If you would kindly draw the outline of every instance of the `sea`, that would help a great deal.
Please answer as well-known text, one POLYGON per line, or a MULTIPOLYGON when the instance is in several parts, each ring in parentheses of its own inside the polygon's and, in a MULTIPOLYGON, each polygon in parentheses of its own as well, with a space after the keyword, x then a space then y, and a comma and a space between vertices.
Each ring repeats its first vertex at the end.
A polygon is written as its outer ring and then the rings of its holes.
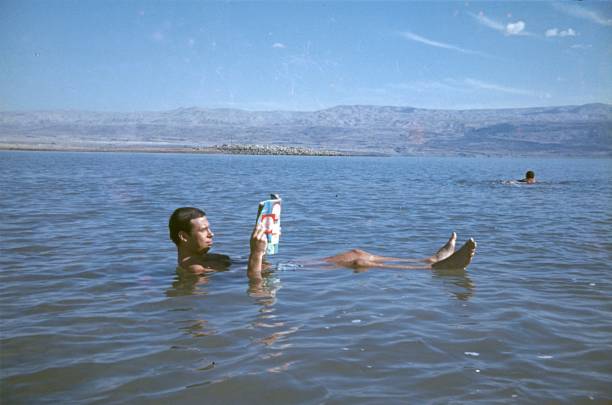
POLYGON ((610 404, 612 395, 612 159, 522 158, 240 156, 189 154, 19 152, 0 152, 0 403, 5 404, 586 404, 610 404), (192 206, 205 210, 216 238, 212 252, 229 254, 234 262, 228 270, 203 277, 184 277, 176 272, 176 250, 168 235, 168 220, 175 207, 192 206), (381 255, 417 258, 430 256, 456 231, 459 245, 473 237, 479 246, 471 264, 466 270, 329 269, 306 261, 357 248, 381 255), (261 285, 250 284, 246 276, 249 241, 259 203, 272 193, 281 194, 283 205, 279 254, 267 257, 272 269, 261 285), (527 170, 536 171, 536 185, 517 183, 527 170))

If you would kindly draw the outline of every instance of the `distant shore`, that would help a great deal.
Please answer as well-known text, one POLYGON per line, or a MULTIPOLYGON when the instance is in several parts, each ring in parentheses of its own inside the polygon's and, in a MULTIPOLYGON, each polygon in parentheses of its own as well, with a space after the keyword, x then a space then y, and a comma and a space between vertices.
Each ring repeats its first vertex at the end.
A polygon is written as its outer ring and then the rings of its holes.
POLYGON ((165 111, 110 112, 69 110, 35 111, 0 111, 0 150, 24 150, 230 154, 315 156, 539 156, 612 157, 612 105, 593 103, 584 105, 472 110, 441 110, 391 106, 345 105, 314 111, 249 111, 234 109, 182 108, 165 111))
POLYGON ((139 145, 112 144, 96 145, 89 144, 81 145, 37 144, 0 144, 0 150, 11 151, 46 151, 69 152, 122 152, 145 153, 186 153, 219 154, 262 155, 318 156, 351 156, 382 155, 375 153, 371 154, 367 153, 351 152, 293 146, 275 145, 243 144, 226 144, 210 146, 165 146, 155 145, 151 146, 139 145))

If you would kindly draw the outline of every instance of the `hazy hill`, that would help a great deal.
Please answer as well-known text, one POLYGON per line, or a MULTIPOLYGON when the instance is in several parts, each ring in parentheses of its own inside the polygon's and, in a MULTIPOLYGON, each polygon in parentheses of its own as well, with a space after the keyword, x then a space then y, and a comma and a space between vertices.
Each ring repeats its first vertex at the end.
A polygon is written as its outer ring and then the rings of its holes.
POLYGON ((589 104, 580 106, 543 107, 518 109, 438 110, 383 106, 340 106, 312 112, 260 111, 248 111, 233 109, 182 108, 170 111, 121 113, 72 111, 0 112, 0 147, 76 147, 95 148, 100 146, 130 148, 197 147, 221 144, 269 144, 298 146, 346 151, 398 154, 468 154, 519 155, 535 154, 589 156, 612 156, 612 106, 605 104, 589 104))

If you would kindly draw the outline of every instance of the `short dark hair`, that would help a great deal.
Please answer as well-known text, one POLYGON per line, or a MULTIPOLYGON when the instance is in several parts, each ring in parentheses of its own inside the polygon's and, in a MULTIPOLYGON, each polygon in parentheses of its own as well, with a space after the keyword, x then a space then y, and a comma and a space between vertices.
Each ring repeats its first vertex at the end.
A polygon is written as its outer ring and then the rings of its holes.
POLYGON ((529 170, 528 172, 527 170, 525 177, 529 179, 530 178, 535 178, 535 173, 533 171, 529 170))
POLYGON ((205 212, 197 208, 189 207, 182 207, 175 210, 170 217, 169 222, 169 230, 170 238, 178 247, 179 241, 178 235, 180 231, 191 233, 191 220, 197 218, 206 216, 205 212))

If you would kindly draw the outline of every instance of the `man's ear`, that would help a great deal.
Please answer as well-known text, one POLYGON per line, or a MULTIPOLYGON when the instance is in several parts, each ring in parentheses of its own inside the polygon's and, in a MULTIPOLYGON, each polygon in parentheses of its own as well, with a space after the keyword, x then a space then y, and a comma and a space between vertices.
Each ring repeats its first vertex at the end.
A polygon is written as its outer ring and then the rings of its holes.
POLYGON ((184 231, 179 231, 178 236, 180 241, 182 242, 186 242, 188 238, 188 234, 184 231))

